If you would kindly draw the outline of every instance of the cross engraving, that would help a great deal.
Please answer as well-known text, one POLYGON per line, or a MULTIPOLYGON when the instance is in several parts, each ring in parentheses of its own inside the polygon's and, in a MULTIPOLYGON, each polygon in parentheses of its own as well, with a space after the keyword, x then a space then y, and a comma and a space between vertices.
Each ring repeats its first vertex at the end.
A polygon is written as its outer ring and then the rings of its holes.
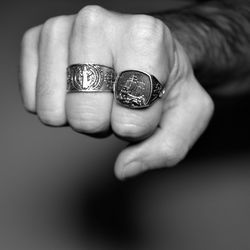
POLYGON ((87 65, 84 65, 82 72, 82 85, 83 89, 88 89, 90 87, 94 80, 94 72, 92 70, 91 71, 87 65))

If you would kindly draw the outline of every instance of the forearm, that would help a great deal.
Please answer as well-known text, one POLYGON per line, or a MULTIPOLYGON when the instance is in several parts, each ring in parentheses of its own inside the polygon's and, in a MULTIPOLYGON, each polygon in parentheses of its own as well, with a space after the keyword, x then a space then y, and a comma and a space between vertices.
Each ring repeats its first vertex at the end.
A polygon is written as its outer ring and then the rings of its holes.
POLYGON ((195 74, 198 79, 204 87, 210 91, 219 90, 228 86, 229 90, 224 91, 230 94, 239 93, 250 92, 250 1, 235 2, 231 4, 215 1, 210 1, 204 4, 196 5, 177 11, 153 14, 165 22, 170 29, 177 40, 181 43, 189 57, 193 66, 195 74))

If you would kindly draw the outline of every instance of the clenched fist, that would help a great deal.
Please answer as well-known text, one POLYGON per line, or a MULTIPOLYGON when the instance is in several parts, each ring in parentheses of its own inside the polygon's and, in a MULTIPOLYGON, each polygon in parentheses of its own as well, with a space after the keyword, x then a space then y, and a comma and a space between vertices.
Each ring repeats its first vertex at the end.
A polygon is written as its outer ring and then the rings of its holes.
POLYGON ((194 76, 191 64, 180 42, 175 39, 166 25, 158 19, 145 15, 135 15, 121 14, 109 11, 98 6, 86 6, 76 15, 51 18, 42 25, 28 30, 24 35, 22 43, 21 66, 21 88, 24 106, 28 110, 37 114, 43 123, 53 126, 59 126, 67 124, 79 132, 93 135, 104 134, 111 130, 118 136, 133 143, 121 152, 116 162, 115 171, 118 178, 129 177, 150 169, 174 165, 184 158, 190 148, 206 127, 213 111, 213 103, 211 99, 198 82, 194 76), (137 70, 153 74, 165 87, 166 93, 149 107, 145 109, 131 109, 124 107, 116 102, 111 92, 92 92, 66 93, 66 69, 69 65, 86 63, 99 64, 114 68, 118 74, 126 70, 137 70))

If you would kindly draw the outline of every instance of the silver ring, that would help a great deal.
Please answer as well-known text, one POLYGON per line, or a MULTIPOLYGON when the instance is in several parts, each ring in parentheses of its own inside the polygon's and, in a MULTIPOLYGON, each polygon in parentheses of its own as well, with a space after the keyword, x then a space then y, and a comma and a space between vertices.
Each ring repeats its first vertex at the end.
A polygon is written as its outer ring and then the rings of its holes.
POLYGON ((128 108, 133 109, 146 108, 148 107, 159 98, 163 96, 165 92, 164 86, 158 81, 156 77, 148 73, 136 70, 127 70, 120 73, 114 85, 114 90, 116 101, 121 105, 128 108))
POLYGON ((116 76, 115 70, 113 68, 98 64, 92 64, 76 64, 70 65, 67 69, 67 93, 88 92, 113 92, 113 86, 116 76))

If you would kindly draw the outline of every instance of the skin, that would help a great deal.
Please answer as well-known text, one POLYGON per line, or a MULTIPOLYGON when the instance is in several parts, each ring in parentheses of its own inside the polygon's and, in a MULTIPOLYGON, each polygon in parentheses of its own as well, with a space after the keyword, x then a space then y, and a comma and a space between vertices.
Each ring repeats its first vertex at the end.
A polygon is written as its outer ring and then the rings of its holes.
POLYGON ((203 79, 207 69, 204 63, 202 74, 195 74, 195 70, 202 66, 202 59, 196 56, 200 52, 188 47, 191 40, 180 38, 181 28, 179 22, 173 23, 176 17, 172 15, 160 15, 161 21, 158 16, 121 14, 109 11, 99 6, 86 6, 75 15, 54 17, 48 20, 42 25, 30 29, 23 35, 20 72, 21 91, 24 107, 29 111, 36 114, 44 124, 52 126, 60 126, 69 125, 75 131, 93 136, 108 135, 110 131, 131 144, 120 153, 115 164, 115 174, 120 179, 134 176, 150 169, 173 166, 182 160, 195 142, 206 128, 213 113, 214 105, 210 96, 196 78, 203 79), (111 93, 66 93, 66 80, 65 73, 67 66, 76 63, 94 63, 114 67, 117 73, 131 69, 144 71, 154 75, 166 88, 166 94, 149 108, 141 110, 133 110, 125 108, 116 103, 111 93))

